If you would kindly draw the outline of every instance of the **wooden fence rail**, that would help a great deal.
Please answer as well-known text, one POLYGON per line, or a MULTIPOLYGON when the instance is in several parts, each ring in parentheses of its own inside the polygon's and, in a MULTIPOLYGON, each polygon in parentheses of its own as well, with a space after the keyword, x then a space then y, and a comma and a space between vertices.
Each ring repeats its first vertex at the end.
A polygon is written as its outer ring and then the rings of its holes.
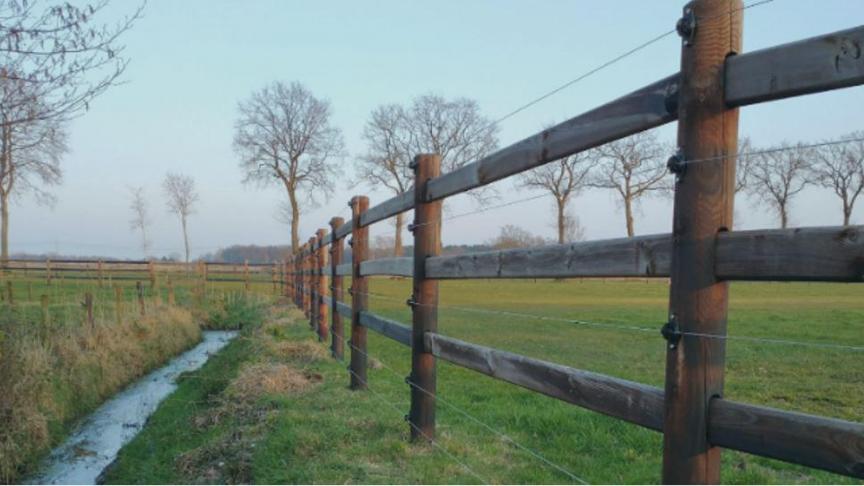
POLYGON ((334 315, 351 316, 351 388, 366 388, 366 328, 412 348, 412 373, 410 377, 412 437, 434 437, 435 358, 601 413, 664 433, 663 482, 718 483, 721 446, 864 479, 864 425, 730 401, 723 398, 727 281, 739 280, 864 282, 864 226, 773 230, 731 231, 739 107, 807 94, 864 84, 864 25, 750 53, 740 53, 743 10, 740 0, 695 0, 684 7, 682 35, 681 71, 565 121, 452 172, 439 176, 434 170, 436 156, 417 157, 414 189, 369 208, 365 196, 352 199, 352 220, 331 225, 331 232, 296 250, 289 267, 300 284, 294 286, 295 300, 309 310, 304 279, 351 276, 351 305, 324 296, 334 315), (506 178, 556 160, 678 119, 679 168, 676 172, 673 234, 520 249, 439 256, 441 219, 432 203, 506 178), (663 328, 667 340, 666 383, 663 389, 456 340, 436 332, 438 279, 514 278, 566 278, 570 277, 664 277, 670 279, 669 321, 663 328), (412 327, 370 313, 367 278, 382 275, 413 278, 412 327), (414 257, 368 260, 368 226, 414 208, 414 257), (310 254, 324 246, 337 244, 352 236, 352 262, 332 261, 329 268, 302 266, 310 254))

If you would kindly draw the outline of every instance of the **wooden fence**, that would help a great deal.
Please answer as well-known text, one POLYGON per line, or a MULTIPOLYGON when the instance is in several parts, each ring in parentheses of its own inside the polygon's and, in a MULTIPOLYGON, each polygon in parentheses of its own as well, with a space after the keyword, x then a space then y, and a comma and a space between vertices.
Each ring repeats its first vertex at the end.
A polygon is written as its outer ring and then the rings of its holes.
POLYGON ((306 312, 322 341, 332 329, 333 355, 342 359, 343 317, 350 320, 350 381, 353 389, 366 387, 366 329, 370 329, 412 348, 410 423, 412 438, 435 437, 436 358, 585 408, 658 431, 664 434, 662 481, 669 483, 719 483, 720 448, 729 448, 864 479, 864 424, 735 402, 723 398, 728 281, 739 280, 854 282, 864 281, 864 227, 805 228, 786 230, 731 231, 739 107, 864 83, 864 26, 748 53, 740 54, 744 8, 739 0, 697 0, 686 5, 677 29, 682 37, 680 72, 577 116, 447 174, 440 175, 440 158, 432 153, 414 158, 415 189, 370 208, 366 196, 351 199, 352 220, 331 219, 329 235, 322 229, 286 262, 287 292, 306 312), (445 198, 491 183, 555 160, 677 120, 679 153, 669 161, 676 180, 672 234, 521 249, 441 256, 441 203, 445 198), (603 277, 647 277, 670 278, 669 321, 661 329, 668 342, 665 389, 563 366, 454 339, 436 332, 439 279, 603 277), (368 309, 367 278, 376 275, 393 275, 413 278, 411 327, 374 314, 368 309), (414 257, 368 260, 368 226, 413 208, 414 257), (339 301, 344 276, 351 276, 351 306, 339 301), (352 262, 341 264, 343 241, 351 234, 352 262))

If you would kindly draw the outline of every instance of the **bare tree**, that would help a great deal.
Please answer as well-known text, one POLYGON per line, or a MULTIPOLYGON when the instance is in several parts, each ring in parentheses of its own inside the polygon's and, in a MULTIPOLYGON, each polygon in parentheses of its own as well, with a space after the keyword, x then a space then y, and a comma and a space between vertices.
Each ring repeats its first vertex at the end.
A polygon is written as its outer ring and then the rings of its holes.
POLYGON ((149 209, 144 192, 144 186, 137 187, 129 187, 131 197, 130 208, 132 212, 132 217, 130 220, 130 229, 140 232, 141 239, 142 255, 146 258, 149 253, 149 242, 147 232, 147 228, 150 223, 149 209))
POLYGON ((667 174, 664 155, 669 152, 658 142, 654 133, 642 132, 635 135, 599 146, 589 152, 589 158, 595 167, 588 185, 596 188, 611 189, 618 193, 621 203, 624 207, 627 235, 632 238, 635 234, 633 208, 644 197, 650 194, 668 191, 669 186, 663 182, 667 174))
POLYGON ((520 177, 522 186, 528 188, 546 190, 554 199, 557 214, 556 223, 558 242, 562 244, 567 241, 568 231, 568 224, 572 227, 574 222, 567 212, 572 197, 576 195, 588 185, 591 166, 589 159, 582 153, 562 158, 554 162, 543 165, 524 173, 520 177))
POLYGON ((752 183, 749 188, 749 192, 772 209, 780 219, 781 228, 787 228, 789 221, 791 200, 798 194, 810 183, 810 170, 813 154, 812 150, 799 144, 795 146, 785 142, 779 146, 766 151, 761 151, 756 155, 751 168, 752 183))
POLYGON ((189 176, 172 173, 167 173, 163 181, 163 189, 166 199, 166 204, 171 212, 175 213, 180 220, 184 239, 185 257, 185 262, 188 264, 190 260, 190 251, 188 235, 188 228, 187 224, 188 216, 194 213, 194 207, 199 198, 194 186, 195 186, 193 178, 189 176))
MULTIPOLYGON (((485 156, 497 147, 497 127, 483 116, 476 101, 464 98, 449 99, 436 95, 429 94, 415 98, 409 107, 392 104, 380 106, 373 111, 364 129, 363 136, 367 144, 367 153, 358 159, 357 165, 359 176, 373 186, 386 188, 397 196, 413 189, 414 177, 410 164, 414 156, 420 153, 436 153, 442 156, 442 171, 449 172, 485 156)), ((402 238, 404 215, 400 214, 395 217, 394 256, 401 256, 403 251, 402 238)))
POLYGON ((7 123, 10 114, 5 107, 0 107, 0 164, 0 261, 7 262, 9 255, 8 237, 9 239, 10 205, 13 199, 32 193, 40 203, 52 205, 55 199, 44 187, 58 184, 63 180, 60 165, 61 158, 68 150, 66 141, 67 137, 65 123, 56 119, 34 120, 27 122, 7 123))
POLYGON ((109 4, 108 0, 75 6, 69 3, 41 7, 39 2, 24 0, 0 0, 0 82, 2 103, 7 110, 15 110, 18 116, 7 119, 6 124, 51 119, 69 119, 88 109, 92 100, 117 82, 126 68, 128 60, 122 56, 124 48, 119 42, 119 38, 132 27, 143 11, 143 5, 116 23, 105 23, 102 18, 109 4))
POLYGON ((328 195, 334 169, 334 159, 342 155, 344 144, 341 131, 330 123, 331 111, 330 102, 315 97, 308 89, 296 82, 286 85, 280 82, 276 82, 251 95, 249 99, 238 104, 239 117, 235 124, 234 149, 241 159, 240 165, 245 174, 244 182, 265 186, 274 183, 281 183, 285 188, 290 206, 291 243, 293 249, 299 246, 300 203, 315 205, 317 192, 328 195))
POLYGON ((735 194, 745 191, 752 183, 752 178, 751 174, 754 157, 752 154, 752 144, 749 137, 741 137, 738 142, 736 162, 736 175, 735 194))
POLYGON ((577 215, 567 214, 564 218, 564 230, 565 236, 562 242, 559 237, 559 243, 582 241, 585 237, 585 229, 581 224, 577 215))
POLYGON ((842 144, 826 145, 815 151, 815 162, 811 167, 811 178, 813 182, 825 188, 832 189, 841 200, 843 213, 843 226, 849 226, 855 202, 864 190, 864 142, 861 141, 864 136, 864 132, 854 132, 846 136, 857 141, 842 144))
POLYGON ((496 249, 531 248, 529 247, 543 246, 546 242, 543 238, 532 234, 528 231, 516 225, 509 224, 502 227, 498 236, 487 243, 496 249))

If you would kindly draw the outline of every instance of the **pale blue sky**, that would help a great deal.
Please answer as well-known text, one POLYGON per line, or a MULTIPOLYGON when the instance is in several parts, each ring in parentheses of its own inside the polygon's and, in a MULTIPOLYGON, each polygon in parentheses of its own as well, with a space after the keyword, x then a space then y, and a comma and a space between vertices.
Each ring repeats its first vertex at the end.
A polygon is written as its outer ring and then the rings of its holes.
MULTIPOLYGON (((166 170, 188 173, 196 178, 201 196, 199 209, 190 222, 190 237, 195 255, 232 243, 285 243, 289 232, 273 218, 281 194, 277 188, 262 190, 243 186, 231 142, 237 102, 273 80, 298 81, 333 103, 334 123, 344 131, 349 156, 342 162, 346 179, 352 174, 353 157, 363 151, 360 133, 369 112, 380 103, 409 102, 413 96, 428 93, 475 98, 487 116, 493 119, 674 26, 683 1, 450 1, 436 2, 188 1, 150 0, 145 15, 125 39, 131 62, 122 84, 95 101, 91 111, 71 124, 71 153, 64 161, 65 183, 55 191, 59 201, 53 211, 25 198, 14 208, 11 231, 12 251, 50 251, 130 257, 140 256, 137 236, 128 229, 128 185, 144 185, 151 203, 153 244, 159 254, 181 250, 180 226, 164 208, 159 183, 166 170)), ((570 117, 676 71, 679 60, 679 39, 673 35, 502 123, 499 139, 504 146, 532 134, 544 125, 570 117)), ((820 140, 863 129, 864 93, 860 87, 743 109, 740 130, 760 145, 785 140, 820 140)), ((745 11, 745 52, 861 24, 862 0, 777 0, 745 11)), ((553 237, 551 202, 540 200, 445 223, 444 243, 481 243, 494 235, 502 224, 512 223, 548 237, 553 237)), ((623 218, 610 193, 592 190, 576 199, 574 208, 591 239, 624 236, 623 218)), ((826 190, 809 190, 795 202, 792 219, 795 225, 840 224, 838 200, 826 190)), ((329 202, 303 216, 301 235, 306 237, 336 214, 345 215, 349 196, 366 192, 374 204, 391 196, 346 182, 339 182, 329 202)), ((672 205, 666 199, 645 202, 635 228, 641 234, 669 231, 672 205)), ((775 226, 774 217, 741 198, 737 210, 743 227, 775 226)), ((502 202, 530 195, 507 181, 498 184, 502 202)), ((456 197, 448 208, 456 214, 474 208, 473 202, 456 197)), ((134 2, 115 0, 112 10, 118 13, 134 8, 134 2)), ((390 226, 382 223, 373 228, 372 234, 391 233, 390 226)), ((674 124, 660 130, 662 138, 672 141, 674 124)), ((852 219, 864 222, 860 208, 852 219)))

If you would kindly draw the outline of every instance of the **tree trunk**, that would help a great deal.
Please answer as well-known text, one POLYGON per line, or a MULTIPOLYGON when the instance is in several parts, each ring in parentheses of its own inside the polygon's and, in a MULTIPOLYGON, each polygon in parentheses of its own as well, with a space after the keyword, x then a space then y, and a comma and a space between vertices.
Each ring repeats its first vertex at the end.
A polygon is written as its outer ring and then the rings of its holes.
POLYGON ((185 216, 181 216, 181 221, 183 232, 184 241, 185 255, 185 261, 188 266, 190 257, 190 253, 188 237, 186 217, 185 216))
POLYGON ((403 256, 402 232, 404 221, 404 213, 400 213, 396 215, 395 228, 395 232, 393 254, 394 257, 399 257, 403 256))
POLYGON ((9 218, 8 195, 4 193, 0 198, 0 263, 5 268, 9 258, 8 236, 9 224, 9 218))
POLYGON ((557 210, 558 212, 557 216, 558 238, 558 244, 565 244, 565 229, 566 224, 565 217, 566 201, 559 199, 557 201, 557 210))
POLYGON ((786 229, 788 224, 788 219, 787 210, 785 206, 781 206, 780 211, 781 225, 781 229, 786 229))
POLYGON ((299 247, 299 227, 300 217, 295 191, 286 185, 288 192, 289 199, 291 206, 291 219, 290 223, 291 229, 291 247, 292 251, 296 251, 299 247))
POLYGON ((625 213, 627 233, 627 237, 633 237, 635 233, 634 228, 634 223, 632 209, 632 200, 629 198, 624 198, 625 213))
POLYGON ((843 226, 849 226, 851 217, 852 209, 852 205, 848 203, 845 197, 843 203, 843 226))

